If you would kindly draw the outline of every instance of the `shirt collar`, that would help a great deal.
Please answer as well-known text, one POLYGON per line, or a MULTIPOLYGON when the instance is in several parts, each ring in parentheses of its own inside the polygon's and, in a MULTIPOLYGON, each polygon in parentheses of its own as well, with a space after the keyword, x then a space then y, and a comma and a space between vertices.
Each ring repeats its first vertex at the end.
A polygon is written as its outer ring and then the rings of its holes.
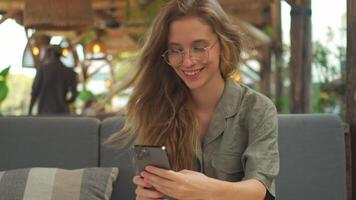
POLYGON ((225 82, 225 85, 223 93, 215 109, 208 128, 208 132, 204 139, 204 145, 208 144, 209 143, 215 139, 221 134, 223 133, 225 126, 225 119, 234 116, 238 111, 239 104, 241 103, 242 91, 242 90, 241 86, 236 83, 231 79, 227 79, 225 82))

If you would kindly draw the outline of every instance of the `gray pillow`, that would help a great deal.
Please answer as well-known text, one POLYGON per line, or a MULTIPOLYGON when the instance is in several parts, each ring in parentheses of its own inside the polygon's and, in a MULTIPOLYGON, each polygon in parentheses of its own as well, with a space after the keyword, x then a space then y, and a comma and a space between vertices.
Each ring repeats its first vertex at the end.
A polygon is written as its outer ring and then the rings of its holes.
POLYGON ((87 168, 71 170, 68 170, 56 168, 32 168, 18 169, 0 172, 0 200, 20 200, 24 199, 29 200, 36 200, 40 199, 45 200, 109 200, 111 196, 113 182, 117 179, 118 173, 118 168, 101 168, 96 167, 92 168, 87 168))

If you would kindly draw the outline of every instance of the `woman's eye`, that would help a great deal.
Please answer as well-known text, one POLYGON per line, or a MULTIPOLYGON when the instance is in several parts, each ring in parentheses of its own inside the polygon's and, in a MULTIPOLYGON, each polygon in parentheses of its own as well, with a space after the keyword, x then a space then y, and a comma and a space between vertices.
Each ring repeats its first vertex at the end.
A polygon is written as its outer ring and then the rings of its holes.
POLYGON ((193 47, 193 49, 192 47, 193 51, 198 52, 204 52, 205 50, 205 48, 203 47, 193 47))
POLYGON ((175 49, 171 49, 169 50, 171 54, 180 54, 182 51, 183 50, 175 49))

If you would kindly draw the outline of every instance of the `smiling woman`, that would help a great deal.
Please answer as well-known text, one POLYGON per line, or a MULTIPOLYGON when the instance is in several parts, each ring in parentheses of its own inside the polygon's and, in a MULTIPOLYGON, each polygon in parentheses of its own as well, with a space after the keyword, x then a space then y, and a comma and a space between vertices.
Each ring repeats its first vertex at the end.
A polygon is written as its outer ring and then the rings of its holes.
POLYGON ((134 86, 127 107, 127 120, 123 130, 109 138, 109 142, 113 142, 128 134, 134 136, 138 133, 136 144, 143 145, 166 146, 173 171, 149 166, 132 180, 137 185, 136 200, 159 199, 167 196, 177 199, 231 199, 252 200, 275 199, 275 179, 279 169, 279 156, 277 144, 277 114, 274 104, 266 97, 241 84, 235 83, 230 77, 238 68, 242 46, 240 36, 222 8, 216 0, 172 0, 159 12, 150 29, 133 73, 125 86, 134 86))
POLYGON ((223 78, 219 70, 219 60, 220 44, 218 44, 216 35, 215 35, 208 24, 204 23, 197 17, 187 17, 173 22, 172 22, 170 26, 168 40, 168 60, 168 64, 171 65, 177 74, 191 90, 195 90, 199 88, 208 88, 212 89, 211 86, 215 86, 217 90, 223 90, 223 78))

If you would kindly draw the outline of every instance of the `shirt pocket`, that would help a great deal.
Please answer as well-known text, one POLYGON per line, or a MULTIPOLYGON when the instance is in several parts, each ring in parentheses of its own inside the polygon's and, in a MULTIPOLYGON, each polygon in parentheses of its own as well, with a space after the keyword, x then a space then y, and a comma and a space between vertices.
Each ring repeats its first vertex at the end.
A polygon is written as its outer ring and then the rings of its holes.
POLYGON ((241 181, 244 175, 244 172, 243 167, 241 162, 241 158, 242 154, 231 154, 217 153, 213 155, 212 162, 212 166, 215 172, 215 175, 217 179, 233 182, 241 181))

